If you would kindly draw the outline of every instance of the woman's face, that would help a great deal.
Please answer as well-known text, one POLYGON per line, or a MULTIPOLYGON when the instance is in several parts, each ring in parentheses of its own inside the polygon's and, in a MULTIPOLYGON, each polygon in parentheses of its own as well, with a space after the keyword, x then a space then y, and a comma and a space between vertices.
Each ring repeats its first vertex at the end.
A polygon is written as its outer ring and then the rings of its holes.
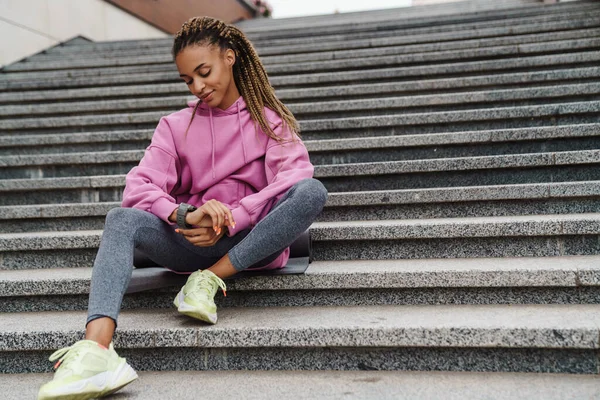
POLYGON ((185 48, 176 56, 175 61, 176 65, 181 77, 188 86, 190 92, 207 104, 210 107, 218 107, 222 109, 226 109, 238 99, 240 95, 235 84, 232 70, 235 60, 235 53, 230 48, 222 52, 218 46, 208 46, 190 45, 185 48))

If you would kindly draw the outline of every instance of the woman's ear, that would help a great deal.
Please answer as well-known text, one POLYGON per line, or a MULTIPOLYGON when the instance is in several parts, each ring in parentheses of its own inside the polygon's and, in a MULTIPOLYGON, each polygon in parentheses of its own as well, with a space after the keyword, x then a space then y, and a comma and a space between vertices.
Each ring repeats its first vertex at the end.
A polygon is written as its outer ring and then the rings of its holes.
POLYGON ((232 49, 227 49, 225 55, 225 59, 227 63, 229 66, 233 66, 235 63, 236 58, 235 53, 232 49))

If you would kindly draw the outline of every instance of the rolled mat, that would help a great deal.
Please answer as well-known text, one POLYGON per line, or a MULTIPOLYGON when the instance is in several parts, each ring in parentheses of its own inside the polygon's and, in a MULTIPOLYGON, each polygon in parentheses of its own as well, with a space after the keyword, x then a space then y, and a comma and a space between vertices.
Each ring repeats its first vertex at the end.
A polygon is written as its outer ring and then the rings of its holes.
MULTIPOLYGON (((133 262, 134 268, 130 282, 126 293, 131 293, 177 285, 182 286, 186 281, 190 274, 179 274, 166 269, 148 258, 146 254, 137 249, 134 249, 134 258, 133 262)), ((233 279, 242 278, 247 276, 272 275, 303 274, 312 260, 312 242, 308 228, 290 245, 290 256, 285 268, 270 270, 248 270, 240 272, 228 279, 233 279)))

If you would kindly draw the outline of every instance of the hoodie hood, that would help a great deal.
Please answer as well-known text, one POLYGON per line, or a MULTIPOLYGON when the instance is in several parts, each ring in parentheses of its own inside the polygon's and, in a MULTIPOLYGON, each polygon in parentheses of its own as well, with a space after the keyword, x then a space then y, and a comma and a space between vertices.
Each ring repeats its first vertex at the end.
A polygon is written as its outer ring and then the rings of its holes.
POLYGON ((192 100, 187 103, 192 112, 198 103, 200 103, 196 112, 198 114, 209 118, 209 124, 211 132, 212 154, 211 160, 212 162, 212 178, 216 179, 215 162, 215 154, 216 142, 214 124, 213 118, 223 117, 231 115, 237 114, 238 124, 238 132, 242 145, 244 161, 247 164, 247 155, 246 146, 244 142, 243 129, 243 125, 241 121, 241 112, 247 112, 247 106, 241 94, 236 101, 226 109, 224 110, 217 107, 209 107, 207 104, 200 100, 192 100))

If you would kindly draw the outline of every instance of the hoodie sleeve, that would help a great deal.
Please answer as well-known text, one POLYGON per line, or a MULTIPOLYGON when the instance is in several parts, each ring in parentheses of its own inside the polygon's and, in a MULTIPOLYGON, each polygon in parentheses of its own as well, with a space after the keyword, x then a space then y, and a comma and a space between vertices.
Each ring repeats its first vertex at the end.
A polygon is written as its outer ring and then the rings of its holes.
POLYGON ((232 236, 242 230, 252 227, 259 222, 261 215, 265 216, 264 210, 267 205, 272 205, 270 201, 283 195, 290 188, 303 179, 313 177, 314 168, 309 159, 309 154, 302 140, 296 137, 296 141, 292 142, 292 134, 288 127, 283 128, 281 120, 273 129, 276 135, 285 139, 285 143, 280 143, 269 137, 265 157, 265 167, 268 185, 258 192, 241 199, 238 207, 231 209, 236 224, 235 228, 228 227, 227 235, 232 236))
POLYGON ((171 130, 166 118, 162 117, 157 125, 150 144, 146 149, 143 157, 137 166, 131 169, 126 176, 126 184, 123 194, 121 206, 135 208, 152 213, 171 225, 177 225, 167 219, 178 205, 170 193, 178 180, 178 158, 175 156, 176 152, 171 130))

